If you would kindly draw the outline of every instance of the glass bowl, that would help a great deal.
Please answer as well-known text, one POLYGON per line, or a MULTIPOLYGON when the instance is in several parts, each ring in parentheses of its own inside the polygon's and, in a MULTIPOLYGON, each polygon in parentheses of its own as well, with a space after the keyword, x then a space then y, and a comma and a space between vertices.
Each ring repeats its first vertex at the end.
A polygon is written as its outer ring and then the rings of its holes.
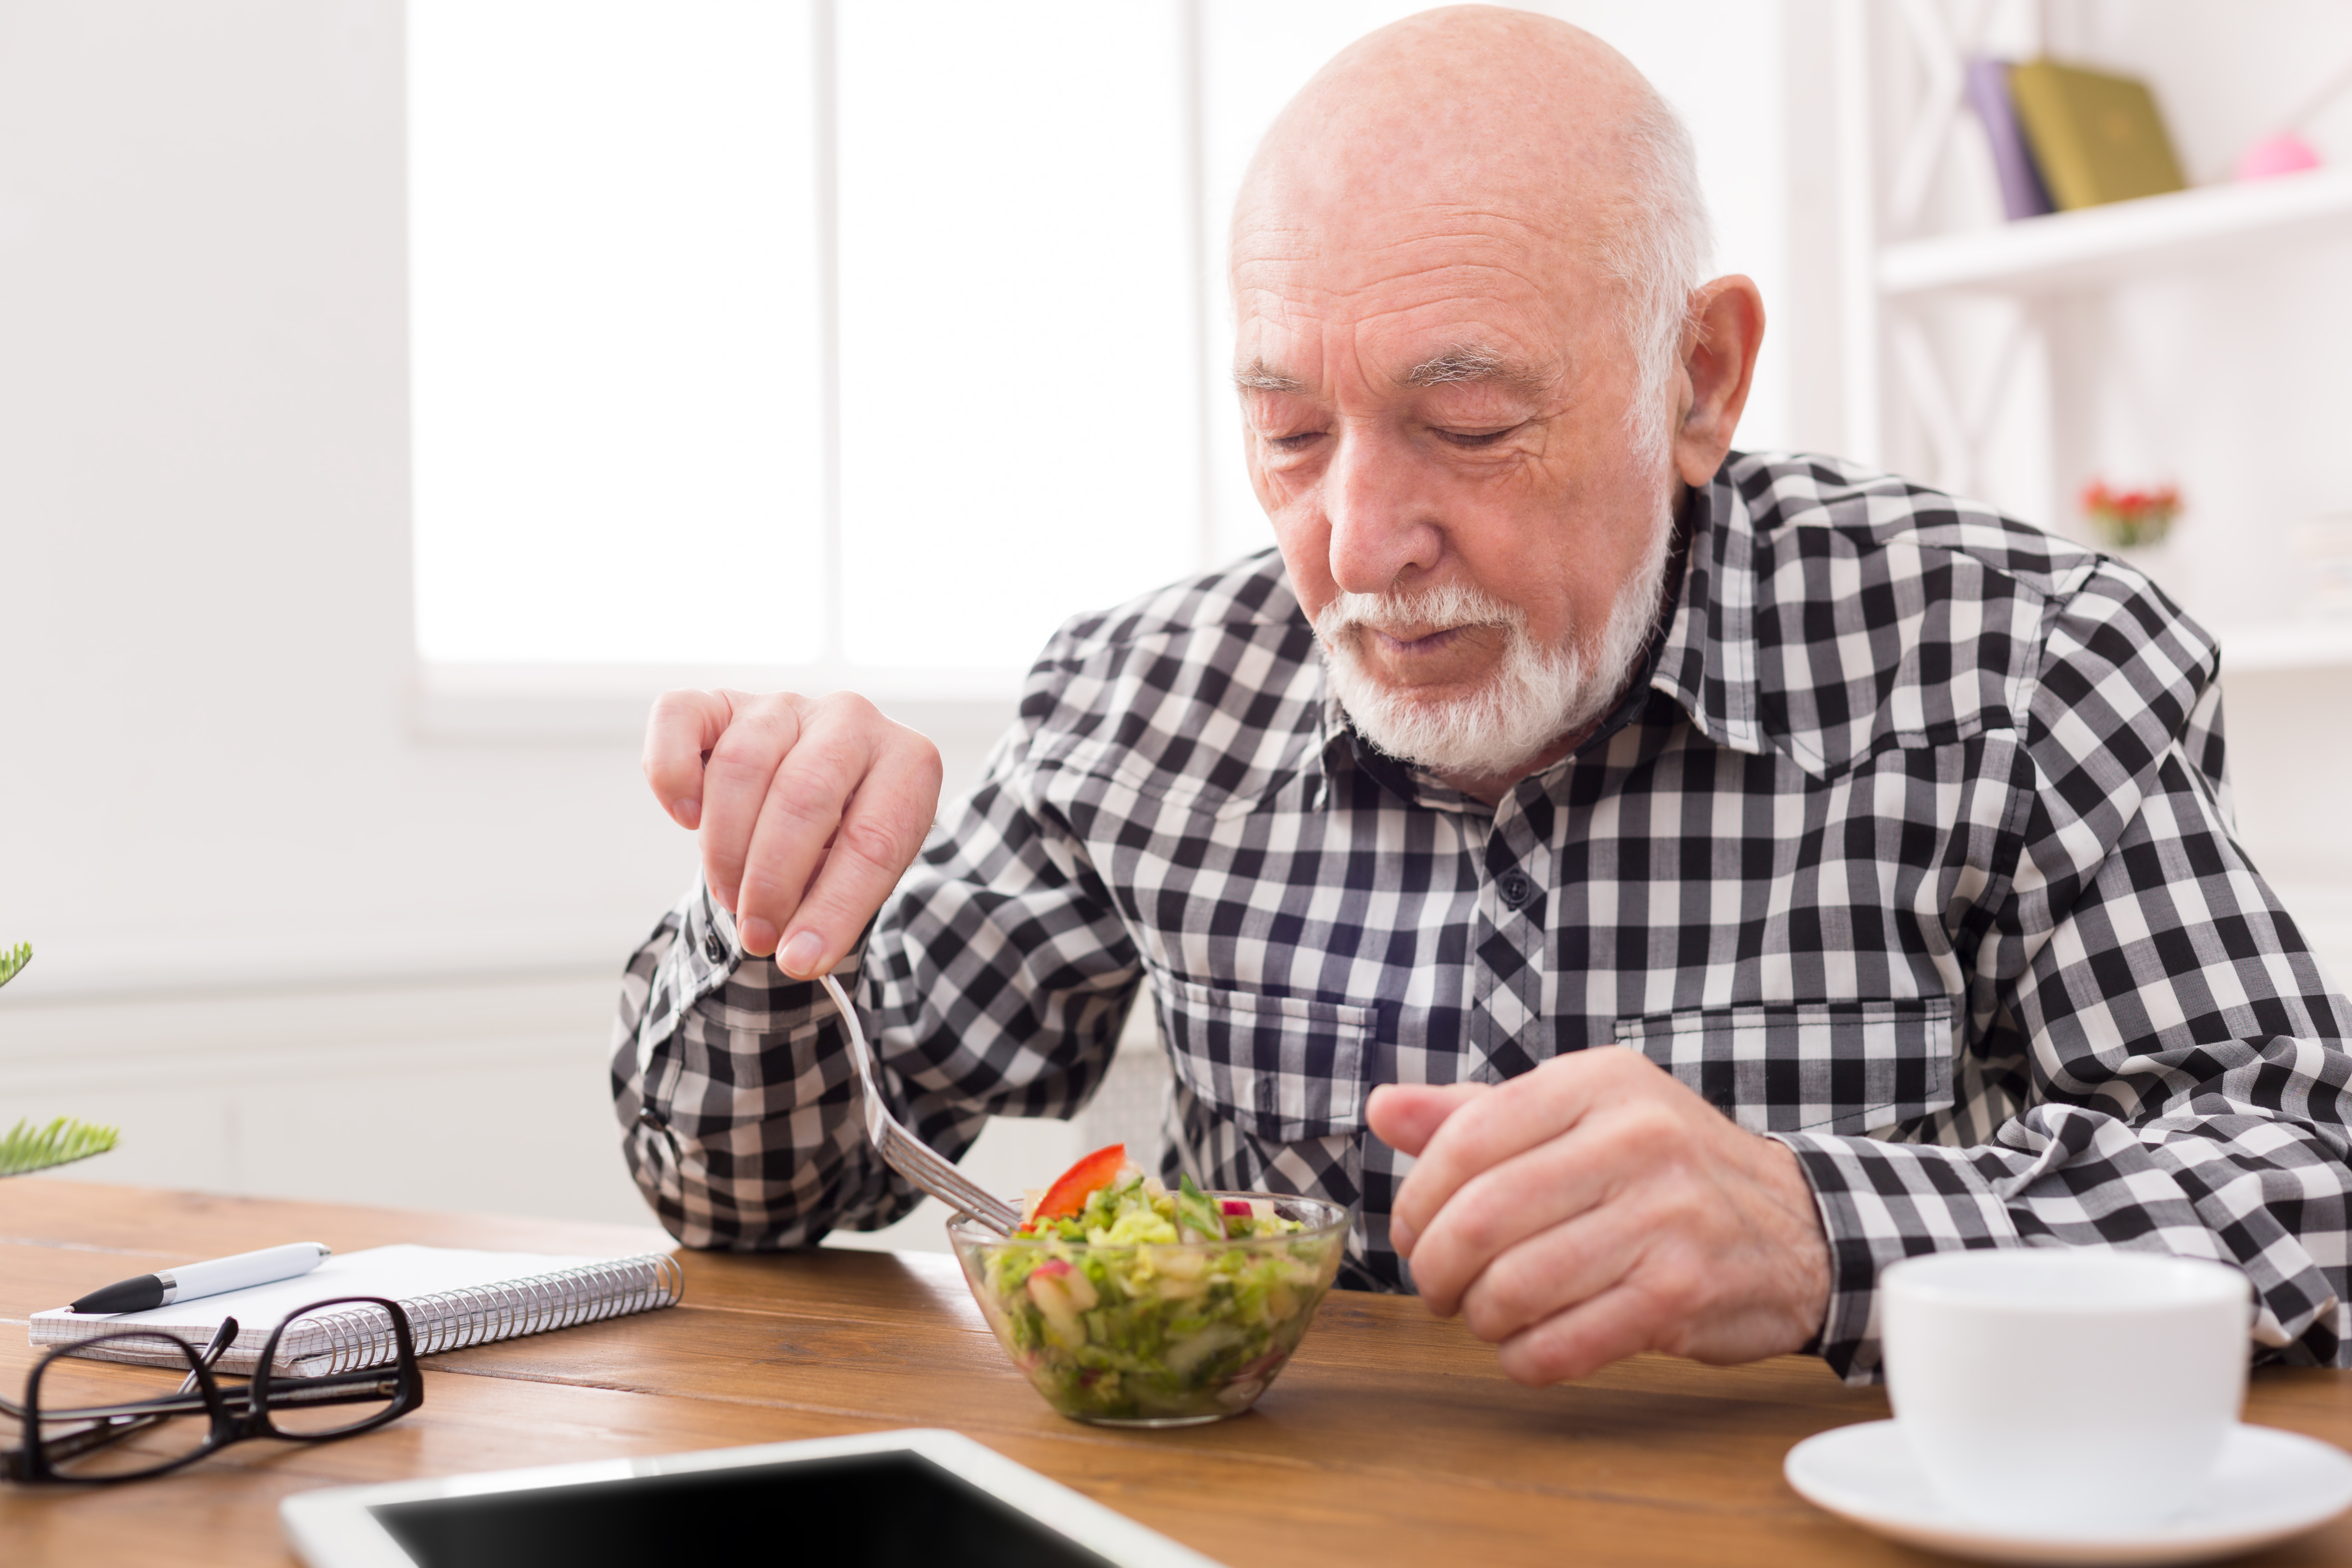
POLYGON ((963 1216, 949 1222, 950 1238, 974 1296, 1005 1351, 1055 1411, 1076 1420, 1111 1426, 1165 1427, 1213 1422, 1248 1410, 1288 1362, 1337 1271, 1349 1227, 1349 1211, 1321 1200, 1281 1194, 1219 1192, 1211 1199, 1269 1202, 1277 1215, 1304 1224, 1298 1233, 1220 1241, 1106 1245, 1038 1237, 1002 1237, 963 1216))

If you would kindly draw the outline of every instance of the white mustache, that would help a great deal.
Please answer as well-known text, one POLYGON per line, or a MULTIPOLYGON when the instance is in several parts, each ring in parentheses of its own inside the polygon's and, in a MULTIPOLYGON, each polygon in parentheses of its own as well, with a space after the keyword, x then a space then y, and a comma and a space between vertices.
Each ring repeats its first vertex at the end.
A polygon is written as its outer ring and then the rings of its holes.
POLYGON ((1416 630, 1423 635, 1473 626, 1525 627, 1525 611, 1466 584, 1455 583, 1409 592, 1366 595, 1342 591, 1314 618, 1315 630, 1327 644, 1361 627, 1401 637, 1416 630))

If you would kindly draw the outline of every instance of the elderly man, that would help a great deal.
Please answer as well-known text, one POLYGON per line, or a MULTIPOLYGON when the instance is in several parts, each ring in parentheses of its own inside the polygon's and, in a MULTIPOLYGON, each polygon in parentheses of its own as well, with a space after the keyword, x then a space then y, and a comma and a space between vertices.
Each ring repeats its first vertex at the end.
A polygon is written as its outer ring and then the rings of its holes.
POLYGON ((980 785, 937 821, 937 753, 857 699, 674 692, 653 713, 646 771, 662 805, 701 839, 705 881, 664 920, 629 970, 614 1074, 629 1159, 664 1223, 692 1246, 779 1247, 898 1217, 915 1197, 863 1144, 835 1026, 806 976, 850 966, 901 1118, 952 1154, 993 1114, 1068 1115, 1099 1083, 1129 1004, 1147 983, 1175 1071, 1167 1163, 1218 1186, 1292 1188, 1358 1208, 1344 1283, 1418 1291, 1494 1342, 1512 1376, 1545 1383, 1647 1349, 1726 1362, 1812 1347, 1851 1378, 1875 1373, 1874 1279, 1888 1261, 1939 1247, 2110 1243, 2231 1260, 2254 1282, 2260 1343, 2297 1362, 2345 1363, 2347 1010, 2230 833, 2212 642, 2133 571, 1967 502, 1833 461, 1731 452, 1764 322, 1751 282, 1705 275, 1706 226, 1685 134, 1637 72, 1588 35, 1529 15, 1466 7, 1417 16, 1360 40, 1311 81, 1266 137, 1238 202, 1231 269, 1248 466, 1279 550, 1068 625, 1045 650, 980 785))

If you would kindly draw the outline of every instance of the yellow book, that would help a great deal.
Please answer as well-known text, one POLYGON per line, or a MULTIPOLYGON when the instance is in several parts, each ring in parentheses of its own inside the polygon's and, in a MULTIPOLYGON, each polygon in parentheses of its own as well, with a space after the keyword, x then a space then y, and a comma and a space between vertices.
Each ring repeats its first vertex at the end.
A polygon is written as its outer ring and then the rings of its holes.
POLYGON ((2152 96, 2144 82, 2042 60, 2011 67, 2010 80, 2015 111, 2055 206, 2065 211, 2181 189, 2186 184, 2152 96))

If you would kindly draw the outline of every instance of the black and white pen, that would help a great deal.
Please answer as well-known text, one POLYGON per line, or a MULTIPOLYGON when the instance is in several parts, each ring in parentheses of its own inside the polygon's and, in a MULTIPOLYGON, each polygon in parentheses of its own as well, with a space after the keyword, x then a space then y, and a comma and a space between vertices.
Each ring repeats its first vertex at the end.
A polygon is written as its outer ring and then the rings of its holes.
POLYGON ((82 1314, 117 1314, 145 1310, 180 1301, 294 1278, 310 1272, 332 1254, 331 1248, 313 1241, 266 1248, 132 1278, 93 1291, 71 1302, 70 1310, 82 1314))

